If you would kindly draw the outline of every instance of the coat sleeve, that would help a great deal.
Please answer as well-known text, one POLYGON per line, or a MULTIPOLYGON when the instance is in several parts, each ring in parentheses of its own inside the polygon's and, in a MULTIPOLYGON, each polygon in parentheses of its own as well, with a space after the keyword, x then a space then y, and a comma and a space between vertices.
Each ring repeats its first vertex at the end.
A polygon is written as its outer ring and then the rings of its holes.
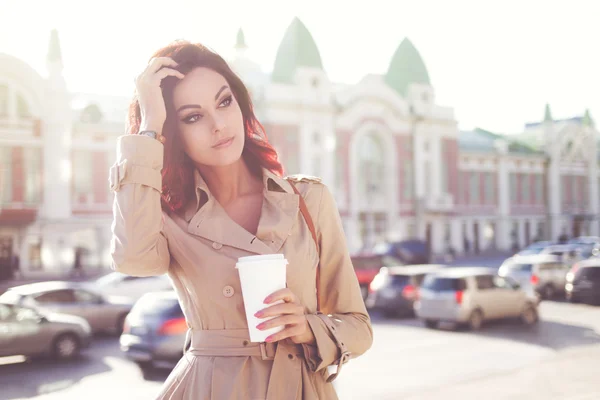
POLYGON ((170 262, 170 256, 166 237, 163 231, 163 216, 160 200, 162 185, 161 170, 163 166, 163 144, 151 137, 135 135, 125 135, 118 138, 117 147, 117 160, 110 170, 109 178, 111 189, 114 193, 111 253, 114 270, 133 276, 145 276, 160 275, 167 272, 170 262))
POLYGON ((351 261, 339 213, 334 199, 327 186, 321 184, 322 192, 315 225, 320 248, 320 289, 321 313, 307 315, 308 322, 316 340, 315 345, 304 345, 304 352, 309 368, 315 372, 337 363, 339 371, 342 362, 346 362, 348 358, 342 359, 343 352, 348 352, 350 357, 356 357, 367 351, 372 345, 373 335, 370 319, 363 301, 358 281, 351 261))

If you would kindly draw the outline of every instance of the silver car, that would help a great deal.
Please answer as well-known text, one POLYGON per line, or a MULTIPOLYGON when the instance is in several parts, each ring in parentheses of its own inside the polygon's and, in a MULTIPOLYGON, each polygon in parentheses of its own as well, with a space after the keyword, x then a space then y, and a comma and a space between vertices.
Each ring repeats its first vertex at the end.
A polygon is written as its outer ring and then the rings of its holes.
POLYGON ((432 273, 427 275, 419 291, 418 300, 415 304, 415 312, 418 318, 424 322, 427 327, 436 328, 440 322, 450 322, 456 325, 465 325, 474 330, 480 329, 484 321, 513 317, 520 317, 525 324, 532 325, 538 321, 537 302, 521 289, 519 284, 510 278, 499 277, 494 269, 475 267, 459 267, 432 273))
POLYGON ((503 277, 509 277, 515 280, 520 284, 522 288, 530 293, 538 294, 542 299, 551 299, 558 293, 564 292, 566 280, 566 275, 569 269, 569 265, 564 263, 561 256, 550 254, 536 254, 538 255, 515 256, 508 259, 503 263, 497 273, 503 277))
POLYGON ((142 295, 151 292, 166 290, 172 290, 173 287, 169 278, 166 274, 157 276, 139 277, 132 276, 117 272, 111 272, 95 280, 86 282, 91 288, 105 296, 120 296, 128 298, 134 301, 138 300, 142 295))
POLYGON ((32 357, 49 355, 62 360, 70 359, 78 355, 81 349, 89 346, 91 338, 91 330, 89 325, 84 319, 72 316, 54 313, 42 314, 35 309, 11 304, 0 303, 0 357, 20 355, 32 357))
POLYGON ((44 312, 53 312, 81 317, 89 323, 93 332, 102 332, 121 333, 125 319, 134 304, 130 299, 117 297, 104 296, 91 290, 88 286, 76 282, 58 281, 51 281, 24 285, 11 288, 0 296, 0 302, 31 307, 44 312))

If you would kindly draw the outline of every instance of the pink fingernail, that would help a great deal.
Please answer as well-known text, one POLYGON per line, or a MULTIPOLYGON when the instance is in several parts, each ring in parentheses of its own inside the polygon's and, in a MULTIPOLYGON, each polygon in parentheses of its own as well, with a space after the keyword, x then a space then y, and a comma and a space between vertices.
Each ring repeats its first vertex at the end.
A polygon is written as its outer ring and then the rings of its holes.
POLYGON ((271 342, 273 341, 273 337, 271 336, 268 337, 264 340, 267 342, 271 342))
POLYGON ((256 312, 254 316, 258 318, 262 317, 263 316, 263 312, 261 311, 257 311, 259 312, 256 312))
POLYGON ((269 297, 268 297, 264 300, 264 304, 269 304, 271 302, 271 298, 269 297))

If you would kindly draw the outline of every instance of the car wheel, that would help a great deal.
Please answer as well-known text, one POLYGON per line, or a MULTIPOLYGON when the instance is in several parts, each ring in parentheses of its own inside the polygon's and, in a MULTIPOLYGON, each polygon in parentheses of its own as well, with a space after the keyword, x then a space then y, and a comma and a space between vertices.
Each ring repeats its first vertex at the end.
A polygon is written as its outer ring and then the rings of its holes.
POLYGON ((483 325, 484 320, 483 315, 483 313, 479 310, 474 310, 470 316, 468 322, 468 328, 473 331, 476 331, 480 330, 483 325))
POLYGON ((77 336, 73 334, 67 333, 69 334, 63 334, 59 336, 55 339, 53 343, 52 350, 53 356, 57 359, 62 360, 66 360, 71 359, 78 355, 80 350, 80 342, 77 336))
POLYGON ((546 299, 551 299, 555 297, 556 292, 553 286, 549 284, 545 286, 543 290, 543 298, 546 299))
POLYGON ((435 320, 429 320, 429 319, 424 321, 426 327, 430 329, 437 329, 438 325, 439 325, 439 321, 435 320))
POLYGON ((526 325, 533 325, 537 323, 538 321, 538 313, 535 307, 529 304, 527 305, 526 305, 521 315, 521 321, 526 325))

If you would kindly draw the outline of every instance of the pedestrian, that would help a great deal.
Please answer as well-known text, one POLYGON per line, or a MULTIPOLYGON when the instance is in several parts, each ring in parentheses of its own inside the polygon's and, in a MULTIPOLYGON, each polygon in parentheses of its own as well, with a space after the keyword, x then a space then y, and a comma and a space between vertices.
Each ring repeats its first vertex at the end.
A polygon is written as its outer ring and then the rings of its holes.
POLYGON ((75 278, 80 278, 84 276, 83 270, 82 259, 82 250, 79 246, 74 249, 74 259, 71 277, 75 278))
POLYGON ((13 255, 12 261, 13 279, 19 279, 23 278, 20 265, 20 259, 19 255, 15 252, 13 255))
POLYGON ((128 133, 117 140, 117 160, 110 173, 111 188, 115 191, 112 256, 115 270, 135 276, 147 276, 168 273, 177 292, 186 317, 191 345, 165 382, 157 399, 336 399, 336 394, 331 382, 348 359, 363 354, 372 345, 372 329, 347 248, 340 217, 331 192, 319 179, 307 177, 282 178, 283 168, 261 125, 256 119, 247 89, 222 58, 202 45, 179 41, 156 52, 146 68, 136 79, 136 95, 130 107, 128 133), (287 288, 265 298, 266 310, 258 317, 275 317, 258 325, 259 329, 284 326, 284 330, 260 343, 250 342, 236 262, 240 256, 283 253, 287 261, 287 288), (329 375, 328 366, 335 366, 333 375, 329 375))

